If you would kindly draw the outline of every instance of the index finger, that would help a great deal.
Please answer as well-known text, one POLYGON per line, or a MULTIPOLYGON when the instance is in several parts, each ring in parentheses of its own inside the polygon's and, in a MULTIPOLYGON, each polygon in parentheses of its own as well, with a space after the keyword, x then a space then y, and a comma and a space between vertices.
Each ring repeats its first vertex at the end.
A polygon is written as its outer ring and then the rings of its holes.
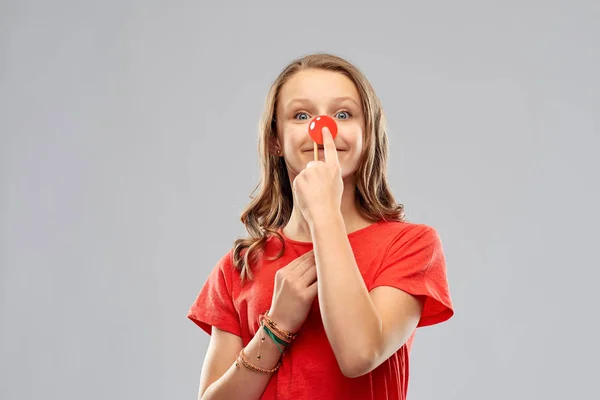
POLYGON ((334 140, 329 129, 327 127, 323 127, 322 132, 324 151, 325 161, 326 163, 335 164, 339 164, 338 154, 335 145, 334 140))

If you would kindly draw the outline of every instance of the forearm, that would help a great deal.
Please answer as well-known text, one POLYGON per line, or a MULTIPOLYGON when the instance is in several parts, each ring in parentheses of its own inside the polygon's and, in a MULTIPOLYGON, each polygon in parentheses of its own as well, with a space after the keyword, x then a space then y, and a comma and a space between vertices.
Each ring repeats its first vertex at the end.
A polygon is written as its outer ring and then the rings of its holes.
POLYGON ((347 235, 342 217, 337 215, 310 225, 318 274, 318 295, 322 319, 326 333, 341 369, 347 375, 355 375, 376 356, 381 339, 382 323, 355 260, 347 235))
MULTIPOLYGON (((210 385, 200 399, 205 400, 231 399, 250 400, 258 400, 262 395, 271 378, 272 374, 254 371, 246 367, 237 359, 223 376, 210 385)), ((273 341, 261 327, 255 336, 244 349, 244 353, 247 360, 252 364, 263 369, 274 369, 281 357, 281 353, 277 346, 273 341), (257 360, 257 354, 260 354, 260 360, 257 360), (266 339, 260 343, 263 336, 266 339)))

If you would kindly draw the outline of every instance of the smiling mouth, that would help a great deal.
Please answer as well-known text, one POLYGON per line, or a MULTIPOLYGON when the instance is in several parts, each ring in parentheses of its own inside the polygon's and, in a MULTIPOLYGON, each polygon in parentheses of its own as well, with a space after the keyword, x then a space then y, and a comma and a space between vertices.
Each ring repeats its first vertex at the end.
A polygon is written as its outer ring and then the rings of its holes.
MULTIPOLYGON (((310 148, 312 149, 303 150, 303 152, 314 152, 314 148, 310 148)), ((324 151, 324 147, 322 146, 318 146, 318 150, 320 151, 324 151)), ((346 151, 341 149, 336 149, 337 152, 341 152, 346 151)))

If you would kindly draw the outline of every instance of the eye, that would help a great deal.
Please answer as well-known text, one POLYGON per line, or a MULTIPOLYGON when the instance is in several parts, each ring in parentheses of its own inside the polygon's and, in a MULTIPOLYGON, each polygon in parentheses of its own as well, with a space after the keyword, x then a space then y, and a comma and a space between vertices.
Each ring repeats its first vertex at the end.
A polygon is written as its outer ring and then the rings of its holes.
POLYGON ((340 112, 336 114, 337 118, 342 119, 346 119, 350 118, 351 114, 349 112, 345 111, 340 111, 340 112))
POLYGON ((309 118, 308 114, 304 112, 299 112, 294 115, 294 119, 303 120, 308 120, 309 118))

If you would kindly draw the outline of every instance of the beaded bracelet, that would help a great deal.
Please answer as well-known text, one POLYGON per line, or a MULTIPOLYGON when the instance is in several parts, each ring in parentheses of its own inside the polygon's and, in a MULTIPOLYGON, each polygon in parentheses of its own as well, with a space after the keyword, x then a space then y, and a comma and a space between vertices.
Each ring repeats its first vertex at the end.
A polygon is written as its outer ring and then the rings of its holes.
POLYGON ((280 346, 281 345, 285 348, 289 344, 278 337, 265 325, 263 325, 263 328, 275 343, 277 347, 281 354, 285 353, 284 352, 284 348, 283 350, 280 346))
POLYGON ((288 343, 290 343, 296 338, 297 334, 295 334, 281 330, 277 325, 268 315, 269 309, 265 314, 261 316, 261 322, 265 321, 267 325, 271 328, 271 331, 281 339, 288 343))
POLYGON ((264 369, 254 365, 248 361, 244 353, 244 349, 242 348, 239 355, 238 360, 236 360, 235 366, 238 367, 240 363, 245 367, 256 372, 259 372, 267 374, 271 374, 275 372, 280 368, 281 364, 281 359, 278 363, 273 369, 264 369))

